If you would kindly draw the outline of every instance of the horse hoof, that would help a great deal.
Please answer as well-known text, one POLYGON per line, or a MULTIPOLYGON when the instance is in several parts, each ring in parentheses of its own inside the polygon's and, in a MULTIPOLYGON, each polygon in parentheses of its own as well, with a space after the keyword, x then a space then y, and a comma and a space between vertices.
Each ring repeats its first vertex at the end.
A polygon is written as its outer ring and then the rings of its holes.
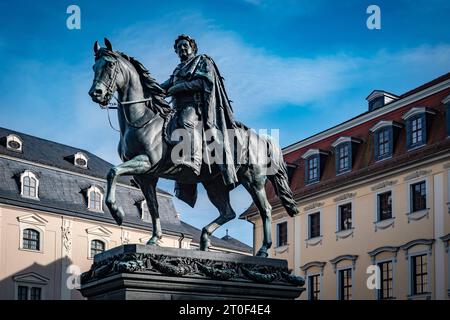
POLYGON ((159 246, 159 243, 158 243, 161 238, 162 237, 154 236, 152 237, 148 240, 146 244, 150 246, 159 246))
POLYGON ((256 256, 259 257, 267 258, 268 257, 268 253, 264 250, 261 250, 261 249, 257 252, 256 256))

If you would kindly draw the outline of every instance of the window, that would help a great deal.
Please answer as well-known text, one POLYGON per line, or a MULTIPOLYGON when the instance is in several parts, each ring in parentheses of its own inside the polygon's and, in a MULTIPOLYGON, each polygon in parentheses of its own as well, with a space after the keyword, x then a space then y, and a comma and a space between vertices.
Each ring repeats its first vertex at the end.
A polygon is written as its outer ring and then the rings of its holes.
POLYGON ((426 183, 427 182, 423 181, 418 183, 413 184, 410 186, 411 190, 411 204, 412 212, 421 211, 421 210, 425 210, 427 209, 426 200, 426 183))
POLYGON ((42 289, 39 287, 30 287, 22 285, 19 285, 18 288, 17 295, 17 299, 20 300, 41 300, 42 298, 42 289))
POLYGON ((319 300, 320 294, 320 274, 315 274, 317 275, 312 275, 308 276, 308 299, 311 300, 319 300))
POLYGON ((421 145, 425 142, 423 142, 424 134, 424 130, 423 118, 419 116, 414 118, 409 121, 411 121, 410 140, 411 142, 409 147, 413 147, 416 146, 421 145))
POLYGON ((18 295, 17 299, 20 300, 28 300, 28 287, 26 286, 18 286, 18 295))
POLYGON ((427 128, 431 125, 432 115, 436 114, 435 110, 425 107, 414 107, 401 117, 406 122, 406 144, 408 149, 418 147, 426 144, 427 136, 427 128))
POLYGON ((25 229, 23 232, 23 249, 26 249, 39 251, 40 249, 40 234, 38 231, 31 229, 25 229))
POLYGON ((319 157, 315 156, 310 158, 309 158, 307 162, 308 164, 308 182, 311 182, 318 181, 319 173, 319 157))
POLYGON ((412 269, 412 294, 415 295, 426 293, 428 289, 428 276, 427 255, 425 254, 423 255, 419 255, 411 257, 412 269))
POLYGON ((337 173, 341 173, 350 170, 351 157, 350 156, 350 144, 348 143, 344 143, 337 147, 337 153, 336 151, 337 161, 337 173))
POLYGON ((31 289, 30 296, 30 300, 41 300, 41 293, 42 289, 37 287, 32 287, 31 289))
POLYGON ((38 188, 39 182, 35 174, 30 171, 27 170, 23 173, 22 173, 20 178, 21 182, 21 195, 24 197, 37 199, 38 197, 38 188))
POLYGON ((326 157, 329 153, 325 151, 318 149, 310 149, 301 156, 304 161, 304 165, 305 169, 304 174, 304 179, 305 185, 320 181, 322 169, 325 162, 326 157))
POLYGON ((378 292, 378 295, 379 299, 386 299, 393 298, 393 265, 392 261, 388 261, 384 262, 378 263, 378 267, 380 268, 380 288, 378 292))
POLYGON ((87 168, 88 159, 86 155, 84 153, 78 152, 74 155, 73 159, 75 167, 76 166, 84 168, 87 168))
POLYGON ((377 199, 378 205, 378 221, 386 220, 392 218, 392 193, 393 192, 389 191, 377 195, 378 201, 377 199))
POLYGON ((277 224, 277 246, 279 247, 287 245, 287 222, 285 222, 277 224))
POLYGON ((351 229, 352 227, 352 206, 351 202, 346 204, 340 205, 338 208, 338 216, 339 214, 338 221, 338 227, 339 227, 338 231, 347 230, 351 229))
POLYGON ((352 271, 350 268, 348 269, 339 270, 338 277, 339 277, 338 282, 339 280, 339 300, 350 300, 352 297, 352 271))
POLYGON ((88 195, 88 209, 91 210, 100 212, 104 210, 102 205, 103 201, 103 193, 100 189, 99 187, 93 186, 94 187, 90 187, 87 191, 88 195))
POLYGON ((320 223, 320 212, 318 212, 309 215, 309 238, 313 238, 321 236, 320 223))
POLYGON ((390 137, 390 128, 383 128, 376 132, 376 134, 377 140, 376 138, 377 143, 375 146, 378 152, 376 152, 377 156, 377 160, 379 160, 387 158, 391 156, 391 151, 390 144, 391 146, 390 137))
POLYGON ((91 243, 91 258, 92 258, 97 254, 101 253, 105 251, 105 244, 103 241, 97 240, 92 240, 91 243))
POLYGON ((6 143, 7 149, 14 151, 21 152, 22 152, 22 147, 23 143, 21 138, 19 136, 12 134, 11 134, 6 137, 6 143))

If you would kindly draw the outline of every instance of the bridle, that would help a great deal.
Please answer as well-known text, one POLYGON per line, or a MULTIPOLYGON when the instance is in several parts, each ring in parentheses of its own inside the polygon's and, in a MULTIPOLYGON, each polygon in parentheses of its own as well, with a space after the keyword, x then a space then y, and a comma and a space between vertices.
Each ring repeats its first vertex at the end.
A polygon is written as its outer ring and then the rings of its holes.
MULTIPOLYGON (((99 83, 103 84, 106 88, 106 93, 105 98, 109 100, 113 97, 118 103, 110 102, 110 101, 105 105, 99 104, 101 109, 107 109, 109 123, 112 129, 118 132, 121 131, 113 127, 112 123, 110 118, 109 109, 118 109, 118 105, 128 105, 138 103, 143 103, 148 102, 153 103, 152 99, 151 97, 144 99, 129 101, 119 101, 117 97, 114 94, 116 90, 116 81, 119 71, 118 65, 118 61, 116 60, 112 62, 112 66, 110 67, 112 70, 108 78, 109 79, 108 83, 101 79, 97 75, 94 79, 94 84, 99 83)), ((124 118, 128 125, 134 128, 138 129, 142 128, 150 122, 152 118, 147 116, 148 119, 145 119, 145 115, 135 123, 128 120, 125 110, 123 110, 124 118), (145 123, 139 123, 143 121, 145 123), (144 119, 144 121, 141 120, 144 119)))

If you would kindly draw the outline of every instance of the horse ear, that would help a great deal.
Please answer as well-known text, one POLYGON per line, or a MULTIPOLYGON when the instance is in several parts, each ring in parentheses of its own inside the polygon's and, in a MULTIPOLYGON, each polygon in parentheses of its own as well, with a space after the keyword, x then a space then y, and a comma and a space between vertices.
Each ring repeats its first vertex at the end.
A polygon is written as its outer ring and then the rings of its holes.
POLYGON ((98 41, 95 41, 94 45, 93 49, 94 47, 94 53, 97 54, 97 53, 100 49, 100 44, 99 46, 98 41))
POLYGON ((105 37, 104 40, 105 45, 108 50, 113 51, 111 42, 105 37))

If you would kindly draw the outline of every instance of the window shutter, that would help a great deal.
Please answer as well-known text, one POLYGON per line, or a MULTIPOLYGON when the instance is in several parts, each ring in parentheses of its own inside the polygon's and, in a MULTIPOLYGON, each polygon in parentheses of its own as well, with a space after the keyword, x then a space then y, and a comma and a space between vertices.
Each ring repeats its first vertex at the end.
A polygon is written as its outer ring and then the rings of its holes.
POLYGON ((427 141, 428 131, 431 126, 431 116, 430 116, 425 113, 419 116, 422 118, 422 143, 426 145, 427 141))
POLYGON ((339 158, 341 145, 338 145, 335 149, 335 162, 336 174, 339 174, 341 170, 341 168, 339 166, 339 158))
POLYGON ((379 140, 378 135, 380 131, 381 130, 378 130, 373 133, 373 139, 374 157, 374 161, 379 160, 379 140))
POLYGON ((412 131, 411 133, 412 127, 412 120, 411 118, 406 121, 406 144, 408 149, 411 148, 411 143, 412 143, 411 139, 412 131))
POLYGON ((349 142, 348 145, 348 157, 349 165, 348 169, 351 171, 353 167, 353 160, 354 154, 353 150, 357 148, 354 148, 354 144, 353 142, 349 142))
POLYGON ((309 180, 308 171, 308 164, 309 158, 305 159, 304 160, 304 184, 307 185, 309 180))
POLYGON ((389 144, 389 155, 393 155, 394 151, 394 137, 393 132, 394 130, 392 126, 388 128, 389 144))

